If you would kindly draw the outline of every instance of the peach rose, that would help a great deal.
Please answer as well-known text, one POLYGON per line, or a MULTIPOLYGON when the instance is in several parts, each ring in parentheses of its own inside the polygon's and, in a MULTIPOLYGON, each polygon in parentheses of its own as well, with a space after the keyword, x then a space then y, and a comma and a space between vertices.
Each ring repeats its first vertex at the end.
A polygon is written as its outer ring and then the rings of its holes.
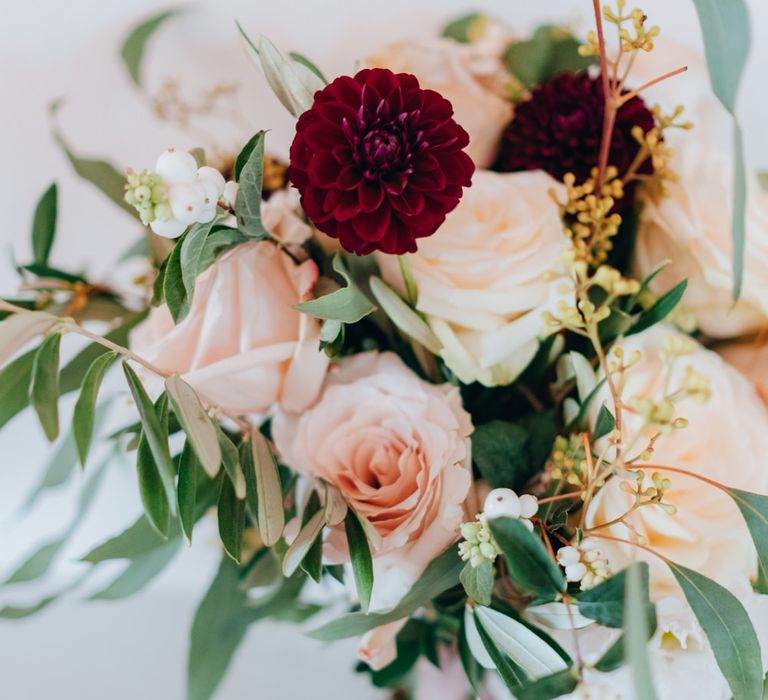
POLYGON ((739 336, 768 326, 768 194, 761 187, 754 173, 748 171, 743 293, 737 305, 732 300, 732 217, 734 157, 732 119, 710 89, 705 59, 697 52, 669 43, 661 43, 652 54, 640 56, 633 70, 633 84, 640 84, 680 65, 689 65, 687 74, 663 82, 643 93, 647 101, 661 104, 664 111, 669 112, 680 103, 686 108, 685 116, 695 122, 693 131, 668 130, 664 138, 676 150, 670 165, 680 178, 667 186, 670 195, 655 201, 649 198, 644 204, 635 253, 636 275, 644 277, 666 258, 672 262, 654 279, 651 288, 661 294, 683 279, 689 279, 684 304, 696 317, 700 328, 711 337, 724 338, 739 336))
POLYGON ((764 403, 768 406, 768 339, 763 337, 754 339, 749 341, 728 343, 717 347, 717 351, 726 362, 737 369, 752 382, 764 403))
POLYGON ((394 71, 415 74, 423 88, 436 90, 452 103, 455 120, 470 134, 470 144, 466 150, 478 168, 487 168, 495 161, 503 131, 512 119, 513 111, 512 103, 504 97, 504 90, 511 78, 501 62, 503 43, 495 41, 481 41, 476 44, 463 44, 449 39, 435 38, 430 40, 399 42, 385 47, 366 60, 369 67, 385 67, 394 71))
MULTIPOLYGON (((423 572, 427 565, 457 539, 464 513, 463 506, 471 485, 470 416, 463 410, 458 388, 448 385, 432 385, 420 379, 395 354, 372 352, 346 358, 331 370, 318 403, 299 416, 279 409, 273 421, 273 439, 284 462, 305 475, 321 478, 337 487, 353 510, 368 519, 382 540, 374 551, 374 584, 370 606, 371 610, 387 610, 396 604, 423 572)), ((337 563, 349 560, 342 526, 329 533, 324 552, 327 560, 337 563)))
MULTIPOLYGON (((674 359, 669 379, 661 353, 670 335, 681 336, 670 328, 655 326, 647 331, 627 339, 622 344, 626 357, 639 350, 643 358, 626 372, 626 386, 623 396, 626 401, 639 397, 660 401, 666 389, 675 392, 689 368, 709 379, 711 398, 703 403, 691 398, 677 402, 674 414, 688 420, 687 427, 662 435, 655 445, 650 463, 684 469, 728 486, 763 494, 768 493, 768 413, 750 383, 716 354, 691 341, 692 352, 674 359)), ((737 507, 730 497, 717 488, 689 476, 660 471, 672 484, 664 500, 677 507, 677 514, 670 514, 656 506, 643 506, 630 516, 629 521, 639 534, 646 538, 647 546, 679 564, 693 569, 725 585, 756 574, 756 554, 747 528, 737 507)), ((604 540, 601 544, 613 570, 619 570, 635 557, 647 560, 651 568, 651 587, 657 596, 677 589, 670 571, 659 559, 634 547, 604 540)), ((593 527, 623 515, 633 503, 633 497, 621 489, 622 478, 612 477, 591 504, 587 516, 587 527, 593 527)), ((625 440, 630 440, 641 428, 642 418, 625 410, 625 440)), ((601 529, 601 533, 631 540, 632 532, 620 523, 601 529)), ((611 399, 605 393, 593 402, 594 408, 611 399)), ((636 449, 641 450, 644 443, 641 438, 636 449)))
MULTIPOLYGON (((418 252, 407 257, 418 289, 417 311, 421 311, 443 346, 442 357, 453 372, 465 383, 478 381, 487 386, 510 384, 525 368, 536 353, 543 324, 542 314, 556 304, 562 282, 546 280, 546 273, 560 270, 560 253, 569 246, 556 205, 548 191, 561 187, 552 177, 540 171, 503 174, 477 170, 471 187, 434 236, 420 240, 418 252)), ((402 275, 397 259, 392 256, 377 255, 386 282, 400 291, 404 290, 402 275)))
POLYGON ((317 321, 293 309, 293 305, 308 298, 319 273, 313 260, 297 265, 274 244, 264 241, 242 244, 225 254, 197 279, 192 303, 188 315, 175 326, 166 305, 153 309, 148 320, 131 334, 131 350, 165 371, 179 373, 210 403, 237 414, 267 411, 273 404, 279 402, 291 410, 304 410, 315 400, 325 375, 328 359, 319 349, 319 325, 317 321))

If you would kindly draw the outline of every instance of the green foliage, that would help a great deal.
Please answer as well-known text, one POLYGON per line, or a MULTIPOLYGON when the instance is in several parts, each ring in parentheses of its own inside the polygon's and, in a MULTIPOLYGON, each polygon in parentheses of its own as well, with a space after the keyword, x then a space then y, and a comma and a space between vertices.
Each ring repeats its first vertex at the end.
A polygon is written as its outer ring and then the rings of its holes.
POLYGON ((167 429, 163 424, 156 408, 150 400, 137 375, 127 362, 123 362, 123 367, 129 387, 139 413, 142 426, 142 433, 147 443, 148 451, 144 450, 144 456, 150 454, 157 471, 162 487, 161 491, 164 495, 170 515, 176 515, 175 468, 169 452, 167 429))
POLYGON ((471 599, 484 606, 490 606, 494 584, 494 571, 493 566, 489 560, 484 559, 479 567, 473 567, 468 561, 464 566, 459 577, 467 595, 471 599))
POLYGON ((735 119, 735 103, 750 44, 749 14, 744 0, 694 0, 702 31, 711 84, 715 95, 734 117, 734 198, 732 215, 733 269, 733 296, 735 301, 739 298, 743 281, 743 265, 745 230, 746 180, 741 129, 735 119))
POLYGON ((97 400, 100 387, 105 373, 118 356, 116 352, 106 352, 95 360, 88 370, 83 380, 80 395, 75 405, 72 422, 73 435, 81 465, 85 467, 94 430, 97 400))
POLYGON ((596 421, 593 433, 593 440, 597 440, 609 434, 615 427, 615 419, 612 413, 607 407, 605 403, 603 403, 600 408, 596 421))
POLYGON ((309 636, 325 641, 341 639, 358 636, 374 628, 409 616, 426 603, 458 583, 458 577, 463 565, 454 547, 451 548, 431 562, 421 577, 393 609, 387 612, 366 614, 362 612, 350 613, 327 623, 308 632, 309 636))
POLYGON ((594 63, 594 57, 583 57, 578 54, 579 41, 565 29, 555 26, 545 25, 538 28, 530 39, 514 42, 507 49, 503 57, 503 61, 508 70, 519 79, 525 88, 531 88, 562 72, 575 72, 585 69, 594 63))
POLYGON ((472 457, 482 476, 492 488, 508 487, 513 488, 520 488, 535 474, 540 471, 549 455, 556 431, 553 412, 534 413, 526 420, 515 423, 502 420, 496 420, 477 426, 472 435, 472 457))
POLYGON ((282 491, 278 466, 277 462, 266 440, 259 430, 255 428, 251 434, 251 442, 253 453, 253 461, 255 472, 253 482, 256 488, 256 496, 251 496, 257 507, 257 522, 262 540, 267 546, 271 546, 278 542, 282 534, 285 520, 282 491))
MULTIPOLYGON (((317 535, 301 561, 300 568, 310 577, 316 582, 319 583, 322 573, 322 537, 317 535)), ((322 508, 318 494, 315 489, 311 494, 303 513, 302 514, 302 527, 306 526, 312 519, 322 508)))
POLYGON ((329 82, 323 73, 312 61, 302 54, 292 51, 287 55, 294 61, 304 66, 320 80, 325 86, 329 82))
POLYGON ((34 358, 32 370, 30 397, 39 421, 48 440, 52 442, 59 436, 59 422, 58 401, 60 393, 59 384, 59 366, 61 333, 53 333, 45 339, 39 347, 34 358))
POLYGON ((216 424, 219 445, 221 450, 222 462, 226 475, 232 483, 238 498, 244 499, 246 495, 246 486, 245 477, 240 462, 240 458, 238 448, 222 429, 216 424))
POLYGON ((318 537, 319 537, 326 522, 325 513, 323 509, 318 508, 303 524, 299 533, 288 548, 283 559, 282 569, 283 575, 287 578, 291 576, 295 573, 310 551, 318 537))
POLYGON ((766 579, 768 579, 768 496, 760 495, 737 489, 729 488, 725 490, 736 503, 746 523, 749 530, 758 555, 759 567, 758 585, 765 588, 766 579))
POLYGON ((198 483, 198 473, 202 468, 195 452, 189 440, 186 440, 179 461, 177 492, 180 525, 185 536, 191 545, 192 535, 195 520, 197 487, 198 483))
POLYGON ((131 79, 136 86, 142 87, 141 74, 141 65, 147 43, 156 30, 167 20, 183 12, 184 8, 179 7, 163 11, 143 21, 132 29, 122 45, 120 53, 131 79))
POLYGON ((237 497, 233 483, 230 479, 222 479, 217 511, 219 532, 225 551, 235 562, 239 564, 242 550, 242 544, 245 522, 245 501, 237 497))
POLYGON ((568 668, 526 684, 521 688, 516 691, 516 700, 548 700, 569 694, 575 689, 578 684, 578 672, 573 668, 568 668))
POLYGON ((31 350, 20 356, 0 370, 0 428, 21 411, 29 405, 29 390, 35 354, 35 350, 31 350))
POLYGON ((296 309, 311 316, 321 319, 351 324, 359 321, 366 316, 376 310, 375 306, 371 303, 352 279, 340 254, 334 256, 332 264, 334 271, 342 277, 347 285, 327 295, 295 305, 296 309))
POLYGON ((762 700, 763 678, 760 645, 752 623, 743 606, 732 593, 715 582, 696 572, 668 560, 668 565, 681 587, 686 598, 709 641, 716 660, 730 687, 734 700, 762 700))
POLYGON ((472 689, 477 696, 480 696, 484 670, 472 653, 467 640, 466 633, 466 615, 462 619, 457 638, 457 648, 460 660, 468 681, 472 689))
POLYGON ((631 569, 637 568, 639 572, 638 577, 639 583, 638 587, 639 597, 642 601, 642 609, 646 610, 646 618, 651 618, 653 607, 649 597, 649 572, 648 565, 644 562, 638 562, 614 575, 602 583, 580 594, 579 599, 579 612, 584 616, 594 620, 603 626, 615 628, 622 628, 625 623, 625 604, 628 575, 631 569))
MULTIPOLYGON (((170 507, 167 494, 164 489, 162 473, 150 445, 147 431, 143 428, 138 443, 136 465, 139 490, 143 506, 150 521, 161 536, 167 537, 170 524, 170 507)), ((154 409, 160 429, 167 433, 167 398, 164 393, 155 404, 154 409)))
POLYGON ((54 182, 46 191, 37 204, 33 220, 32 235, 32 241, 33 259, 36 264, 47 265, 49 256, 55 235, 57 215, 57 186, 54 182))
POLYGON ((235 206, 237 225, 240 232, 247 238, 253 240, 259 240, 272 237, 263 225, 261 213, 263 174, 264 142, 265 131, 259 131, 244 148, 251 150, 239 173, 239 186, 236 198, 235 206))
POLYGON ((497 518, 489 521, 490 528, 496 541, 504 556, 511 581, 524 592, 535 596, 538 602, 548 602, 556 599, 566 589, 566 583, 560 568, 553 562, 540 538, 528 530, 520 520, 509 518, 497 518))
POLYGON ((182 247, 187 236, 186 232, 179 240, 165 261, 162 267, 162 299, 166 304, 175 324, 179 322, 189 311, 189 301, 183 279, 181 256, 182 247))
POLYGON ((625 335, 630 336, 639 333, 664 320, 674 309, 682 299, 687 287, 687 280, 683 280, 673 288, 658 299, 654 305, 649 309, 643 311, 625 335))
POLYGON ((474 623, 478 634, 483 645, 498 673, 505 685, 514 697, 529 679, 523 670, 499 648, 496 642, 491 636, 478 618, 477 609, 474 614, 474 623))
POLYGON ((472 41, 474 29, 478 24, 482 24, 485 18, 481 13, 471 13, 466 15, 459 17, 446 25, 441 32, 441 36, 452 39, 461 43, 468 43, 472 41))
POLYGON ((349 508, 344 522, 357 594, 363 611, 367 612, 370 603, 370 599, 374 581, 373 565, 370 547, 364 530, 357 515, 353 510, 349 508))

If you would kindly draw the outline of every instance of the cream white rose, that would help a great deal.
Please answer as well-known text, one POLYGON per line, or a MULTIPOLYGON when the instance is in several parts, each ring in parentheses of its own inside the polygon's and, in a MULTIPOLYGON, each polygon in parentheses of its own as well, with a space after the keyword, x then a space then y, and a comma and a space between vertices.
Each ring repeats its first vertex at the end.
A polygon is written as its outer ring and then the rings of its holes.
POLYGON ((312 403, 320 390, 329 360, 319 348, 319 321, 294 310, 294 305, 309 298, 320 271, 311 259, 298 265, 274 244, 265 241, 239 245, 219 259, 197 279, 191 309, 176 326, 166 305, 152 309, 148 320, 131 334, 131 348, 136 354, 165 371, 179 373, 209 402, 226 410, 241 414, 266 411, 277 401, 293 410, 302 410, 312 403))
MULTIPOLYGON (((418 289, 417 309, 425 315, 428 323, 443 345, 442 357, 453 372, 465 383, 478 381, 488 386, 510 384, 529 363, 537 351, 543 312, 553 307, 562 293, 562 281, 548 281, 547 273, 560 270, 560 253, 569 247, 556 204, 548 192, 560 186, 550 176, 540 171, 502 174, 478 170, 462 200, 434 235, 419 242, 419 251, 407 257, 418 289)), ((393 256, 377 255, 386 282, 402 292, 403 282, 398 260, 393 256)))
POLYGON ((696 317, 700 328, 711 337, 734 337, 768 326, 768 195, 760 186, 754 173, 748 172, 746 216, 746 248, 744 256, 744 280, 742 297, 734 307, 732 297, 732 218, 734 157, 732 119, 710 89, 705 61, 699 53, 663 41, 652 54, 639 57, 632 74, 633 85, 643 83, 681 65, 690 67, 686 74, 664 81, 642 94, 650 104, 660 103, 666 113, 680 103, 685 107, 685 115, 695 123, 692 131, 667 130, 665 138, 675 151, 670 165, 680 179, 668 185, 669 197, 645 201, 636 245, 635 264, 637 275, 644 278, 665 258, 672 261, 652 282, 652 289, 658 293, 666 291, 683 279, 689 279, 684 304, 696 317))
POLYGON ((470 135, 470 143, 466 150, 478 168, 488 167, 495 161, 503 131, 512 119, 513 109, 512 103, 503 97, 504 86, 509 82, 509 76, 501 61, 501 44, 496 41, 479 42, 475 44, 464 44, 448 39, 437 38, 427 40, 396 43, 383 48, 367 59, 366 63, 371 67, 385 67, 393 71, 415 74, 422 88, 436 90, 452 103, 455 119, 470 135))
MULTIPOLYGON (((635 396, 660 401, 665 392, 665 382, 669 392, 678 389, 689 367, 708 378, 712 397, 703 404, 693 398, 676 402, 675 414, 688 420, 688 426, 662 436, 656 442, 651 460, 652 464, 684 469, 725 485, 762 494, 768 493, 768 413, 750 383, 717 355, 692 341, 692 353, 675 358, 669 378, 660 354, 673 330, 657 326, 625 340, 623 346, 627 358, 637 350, 643 354, 640 362, 627 370, 623 399, 630 402, 635 396)), ((657 506, 643 506, 629 517, 629 522, 647 541, 647 546, 679 564, 695 570, 725 585, 756 574, 756 553, 742 516, 731 498, 719 489, 692 477, 661 471, 672 483, 664 500, 677 508, 676 514, 670 514, 657 506)), ((618 571, 635 558, 647 560, 650 566, 652 592, 657 596, 679 590, 668 568, 658 558, 635 547, 605 540, 600 543, 613 571, 618 571)), ((611 521, 628 512, 634 497, 622 490, 620 477, 612 477, 590 505, 586 522, 588 528, 611 521)), ((641 430, 642 418, 624 410, 625 442, 641 430)), ((631 540, 633 535, 623 523, 601 528, 598 533, 631 540)), ((593 403, 597 407, 611 398, 605 393, 593 403)), ((645 443, 641 438, 636 449, 641 450, 645 443)))
MULTIPOLYGON (((273 421, 273 438, 284 463, 306 475, 323 479, 339 488, 349 506, 369 521, 382 540, 374 553, 374 584, 370 606, 371 610, 386 610, 395 605, 421 575, 428 564, 456 540, 464 514, 463 505, 471 486, 470 417, 463 409, 458 388, 448 385, 432 385, 420 379, 393 353, 367 353, 346 358, 330 372, 321 396, 315 406, 300 415, 279 410, 273 421)), ((327 560, 337 563, 349 560, 342 526, 331 532, 323 549, 327 560)), ((375 638, 368 640, 367 658, 374 659, 379 655, 375 638)))

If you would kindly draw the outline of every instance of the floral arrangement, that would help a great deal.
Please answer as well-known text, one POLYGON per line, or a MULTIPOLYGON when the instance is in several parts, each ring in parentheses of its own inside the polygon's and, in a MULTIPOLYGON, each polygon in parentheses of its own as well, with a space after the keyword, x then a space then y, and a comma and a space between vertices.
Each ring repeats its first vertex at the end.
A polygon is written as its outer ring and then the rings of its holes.
MULTIPOLYGON (((296 124, 287 162, 265 154, 266 133, 260 130, 234 155, 167 149, 151 170, 137 163, 124 177, 104 162, 81 158, 56 134, 74 167, 144 225, 146 232, 127 256, 142 267, 129 291, 54 266, 49 260, 56 224, 57 186, 45 192, 34 215, 31 264, 20 265, 21 292, 0 302, 0 424, 31 405, 48 440, 60 436, 59 396, 76 391, 70 438, 87 476, 80 507, 84 509, 105 466, 89 458, 98 443, 133 453, 143 513, 131 527, 84 554, 84 562, 127 560, 126 570, 97 597, 116 598, 138 591, 168 564, 202 518, 217 521, 223 560, 192 624, 189 658, 189 699, 211 698, 249 624, 267 617, 303 624, 320 641, 359 637, 359 671, 404 697, 728 698, 758 700, 763 697, 768 605, 768 411, 762 340, 768 325, 765 272, 768 195, 741 159, 740 133, 730 117, 747 43, 746 16, 739 2, 724 18, 713 3, 697 2, 711 74, 701 56, 662 41, 642 10, 594 2, 595 29, 582 39, 550 25, 524 38, 499 21, 475 14, 450 23, 440 38, 389 44, 364 60, 360 70, 328 80, 310 60, 240 30, 245 47, 296 124), (105 387, 130 398, 135 416, 120 429, 102 436, 105 387), (88 341, 60 368, 62 337, 88 341)), ((171 12, 137 26, 123 45, 123 59, 140 88, 143 45, 171 12)), ((158 116, 186 123, 196 112, 169 85, 156 101, 158 116)), ((36 579, 54 559, 50 548, 22 563, 6 584, 36 579)), ((52 602, 52 596, 31 607, 4 607, 2 617, 24 617, 52 602)), ((230 92, 222 87, 208 94, 208 109, 230 92)))

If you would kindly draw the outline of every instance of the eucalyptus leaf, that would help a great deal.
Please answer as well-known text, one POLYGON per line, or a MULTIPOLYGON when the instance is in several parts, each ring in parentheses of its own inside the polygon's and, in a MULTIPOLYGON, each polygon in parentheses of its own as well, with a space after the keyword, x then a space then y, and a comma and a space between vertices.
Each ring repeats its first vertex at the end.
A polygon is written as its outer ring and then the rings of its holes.
POLYGON ((317 75, 310 71, 304 73, 298 72, 295 64, 287 60, 265 36, 258 36, 255 43, 260 65, 270 87, 281 103, 294 117, 298 117, 312 106, 315 91, 324 87, 324 83, 317 75), (314 76, 314 81, 308 82, 308 76, 314 76))
POLYGON ((441 36, 451 39, 461 43, 470 43, 473 39, 477 29, 482 27, 485 23, 486 17, 479 13, 471 13, 454 19, 446 25, 441 32, 441 36))
POLYGON ((167 539, 161 536, 150 523, 145 514, 142 514, 136 521, 123 531, 90 550, 82 559, 94 565, 106 561, 124 559, 135 560, 163 546, 170 538, 179 534, 178 525, 173 523, 167 539))
POLYGON ((489 521, 490 528, 498 545, 502 552, 506 561, 511 581, 523 591, 536 596, 538 602, 548 602, 556 599, 565 589, 566 583, 561 570, 552 560, 540 538, 528 530, 520 520, 509 518, 497 518, 489 521))
POLYGON ((609 434, 615 428, 616 422, 613 415, 604 402, 599 410, 592 436, 593 440, 597 440, 609 434))
POLYGON ((116 352, 106 352, 95 360, 88 370, 83 380, 80 395, 75 405, 72 421, 73 435, 81 465, 85 467, 94 431, 98 393, 105 373, 118 356, 116 352))
POLYGON ((760 495, 737 489, 728 488, 724 491, 735 501, 746 523, 757 551, 761 574, 760 579, 763 583, 768 571, 768 496, 760 495))
POLYGON ((548 700, 570 694, 578 685, 579 679, 577 670, 573 668, 568 668, 541 678, 525 685, 516 691, 515 700, 548 700))
POLYGON ((356 612, 342 616, 308 632, 310 637, 326 641, 355 637, 375 628, 410 616, 420 607, 440 594, 458 584, 458 578, 463 564, 454 547, 452 547, 430 563, 420 578, 394 608, 385 612, 370 613, 356 612))
POLYGON ((142 503, 146 514, 150 522, 160 535, 167 538, 170 524, 170 510, 166 493, 165 494, 159 469, 147 439, 146 433, 142 430, 139 440, 136 457, 137 480, 142 503))
POLYGON ((687 287, 687 280, 683 280, 672 289, 659 298, 651 308, 642 312, 637 320, 626 333, 627 337, 641 332, 647 329, 663 320, 671 313, 681 300, 687 287))
POLYGON ((165 387, 175 414, 194 449, 200 462, 209 476, 214 477, 218 472, 221 466, 222 458, 216 428, 194 389, 177 374, 173 374, 165 380, 165 387))
POLYGON ((30 312, 11 315, 0 323, 0 365, 4 364, 34 338, 43 335, 52 329, 60 321, 56 317, 44 312, 30 312))
POLYGON ((318 510, 302 528, 297 536, 291 544, 285 554, 283 560, 282 569, 284 577, 289 577, 294 574, 320 534, 325 524, 325 514, 323 510, 318 510))
POLYGON ((395 326, 406 335, 419 343, 434 354, 439 355, 442 349, 442 344, 427 323, 393 290, 378 277, 374 276, 370 278, 370 289, 380 306, 395 326))
POLYGON ((57 215, 57 186, 54 181, 46 191, 37 204, 34 215, 32 231, 32 241, 33 259, 36 264, 47 265, 55 235, 57 215))
POLYGON ((514 697, 517 693, 529 680, 524 671, 502 651, 480 621, 476 609, 473 618, 477 635, 493 665, 505 685, 514 697))
POLYGON ((186 440, 179 461, 179 469, 177 489, 179 516, 182 531, 187 539, 191 544, 195 518, 198 471, 202 468, 195 452, 189 440, 186 440))
MULTIPOLYGON (((322 537, 316 536, 300 563, 300 568, 311 578, 318 584, 322 576, 322 537)), ((317 490, 313 490, 302 514, 301 524, 302 528, 309 524, 312 519, 317 513, 323 509, 317 490)), ((324 514, 324 519, 327 525, 327 502, 324 514)))
POLYGON ((246 485, 245 476, 241 467, 238 448, 217 424, 216 429, 218 437, 218 442, 221 450, 222 462, 225 471, 235 490, 236 496, 240 499, 245 499, 246 495, 246 485))
POLYGON ((245 520, 245 502, 236 495, 231 479, 222 479, 217 511, 219 534, 225 551, 236 563, 240 563, 245 520))
POLYGON ((123 362, 123 367, 129 387, 138 411, 149 451, 156 465, 170 514, 175 516, 177 512, 175 484, 175 468, 169 451, 167 431, 163 426, 156 411, 137 375, 127 362, 123 362))
POLYGON ((638 599, 642 600, 642 607, 646 612, 646 618, 651 617, 647 609, 652 608, 649 593, 649 572, 648 565, 644 562, 638 562, 612 576, 602 583, 581 593, 578 600, 579 613, 584 616, 593 620, 606 627, 621 628, 625 625, 625 618, 626 588, 630 569, 637 568, 639 572, 638 577, 639 582, 638 587, 639 593, 635 592, 635 604, 638 599))
POLYGON ((59 368, 61 333, 53 333, 44 340, 36 352, 33 364, 30 393, 31 401, 47 439, 52 442, 59 436, 59 420, 58 401, 60 393, 59 384, 59 368))
POLYGON ((251 440, 255 473, 255 483, 257 490, 256 500, 258 508, 257 519, 260 535, 265 545, 271 546, 278 542, 282 534, 285 522, 282 491, 277 462, 265 438, 258 429, 254 428, 251 434, 251 440))
POLYGON ((141 72, 141 66, 147 42, 159 27, 170 18, 182 13, 185 9, 181 7, 163 11, 143 21, 132 29, 124 41, 120 52, 124 63, 134 84, 138 87, 142 87, 141 72))
POLYGON ((327 85, 329 82, 321 70, 311 61, 304 55, 294 51, 289 52, 289 56, 294 62, 303 66, 313 73, 321 81, 323 85, 327 85))
POLYGON ((184 284, 181 257, 181 253, 187 234, 185 233, 172 250, 163 266, 164 273, 162 279, 162 296, 175 323, 179 322, 188 313, 190 306, 190 301, 184 284))
POLYGON ((16 415, 29 405, 29 385, 31 380, 32 370, 35 354, 35 350, 31 350, 17 358, 0 370, 0 427, 2 427, 16 415))
POLYGON ((374 583, 374 576, 372 556, 365 532, 356 513, 349 508, 344 522, 356 590, 363 611, 367 613, 374 583))
POLYGON ((763 677, 760 645, 752 623, 744 607, 732 593, 717 583, 697 572, 670 561, 666 562, 680 585, 686 598, 708 639, 718 665, 728 683, 735 700, 761 700, 763 696, 763 677))

